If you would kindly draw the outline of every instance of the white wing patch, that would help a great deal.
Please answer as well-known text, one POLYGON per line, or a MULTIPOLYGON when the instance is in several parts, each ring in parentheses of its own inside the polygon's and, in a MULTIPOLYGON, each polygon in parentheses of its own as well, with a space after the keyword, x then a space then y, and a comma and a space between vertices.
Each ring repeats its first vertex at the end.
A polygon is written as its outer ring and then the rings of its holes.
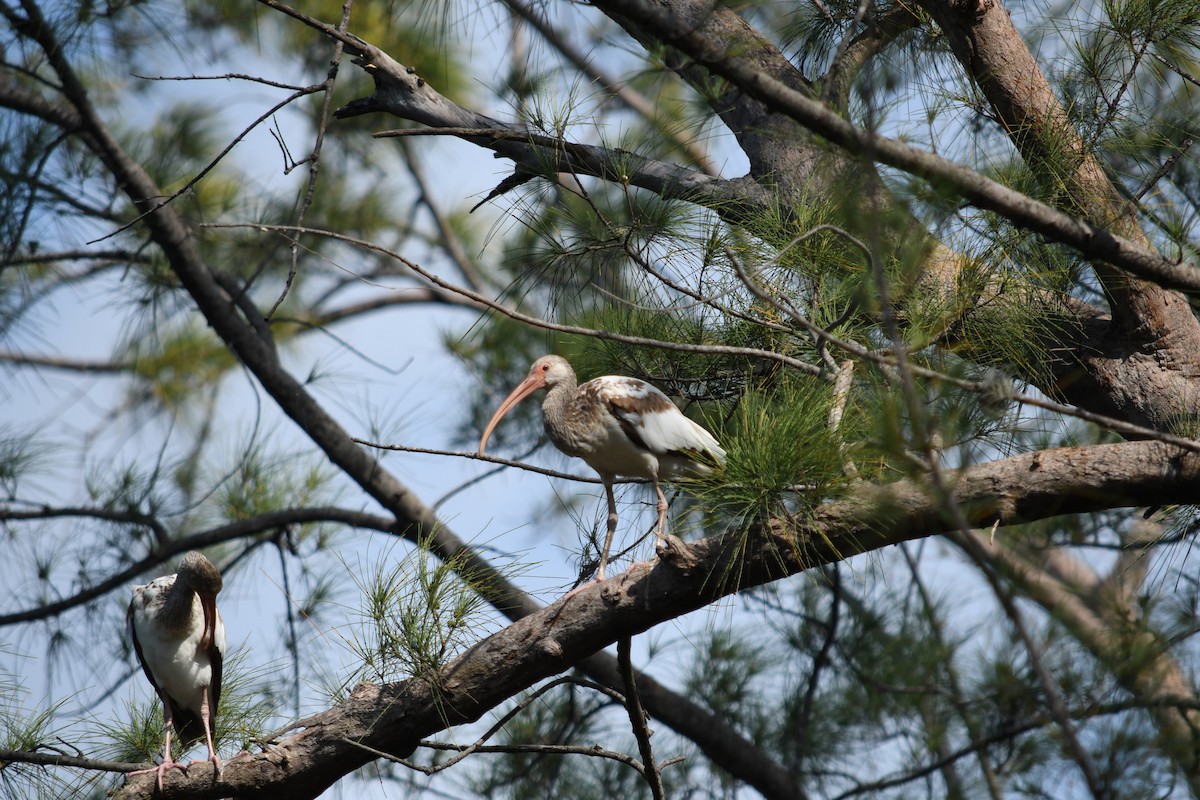
POLYGON ((709 432, 683 414, 664 393, 645 381, 624 376, 605 376, 589 382, 591 390, 604 402, 610 413, 620 421, 638 445, 661 457, 669 454, 700 455, 706 456, 720 463, 724 462, 725 452, 709 432))

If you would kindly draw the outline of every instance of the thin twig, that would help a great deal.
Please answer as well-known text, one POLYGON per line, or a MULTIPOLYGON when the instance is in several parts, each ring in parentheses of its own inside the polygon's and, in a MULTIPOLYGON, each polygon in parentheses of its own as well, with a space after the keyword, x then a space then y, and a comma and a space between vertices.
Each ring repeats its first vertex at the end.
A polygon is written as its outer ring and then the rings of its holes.
MULTIPOLYGON (((532 691, 507 712, 471 745, 454 745, 440 749, 456 749, 459 753, 447 761, 431 767, 418 764, 378 750, 361 743, 346 739, 341 741, 427 775, 443 771, 458 763, 475 752, 513 752, 502 747, 488 747, 484 744, 517 715, 553 688, 565 684, 581 685, 600 692, 617 702, 624 702, 624 698, 613 690, 593 682, 568 676, 555 679, 532 691)), ((606 751, 596 752, 595 748, 572 747, 569 751, 562 748, 571 746, 551 745, 535 745, 535 747, 544 748, 543 752, 575 752, 614 758, 637 767, 636 762, 624 754, 610 754, 606 751)), ((422 744, 426 746, 437 747, 438 743, 422 744)))
POLYGON ((756 348, 668 341, 621 334, 605 330, 561 324, 519 312, 476 292, 452 284, 395 252, 376 244, 332 231, 310 228, 299 229, 295 226, 245 223, 215 223, 202 226, 209 229, 230 228, 234 229, 251 228, 281 232, 303 231, 318 234, 387 255, 404 264, 430 283, 478 302, 515 321, 547 330, 640 346, 674 351, 735 356, 774 361, 808 374, 820 375, 820 367, 780 353, 756 348))
POLYGON ((4 749, 0 749, 0 765, 11 763, 23 763, 46 766, 68 767, 107 772, 132 772, 146 767, 146 763, 139 763, 114 761, 62 754, 4 749))
POLYGON ((978 541, 968 533, 951 537, 980 569, 1024 646, 1032 668, 1040 684, 1052 717, 1060 730, 1066 747, 1082 774, 1093 798, 1100 800, 1108 795, 1091 759, 1082 745, 1066 704, 1037 647, 1010 592, 1004 587, 978 541))
POLYGON ((698 167, 707 174, 716 177, 720 176, 720 170, 710 157, 697 146, 694 140, 684 138, 665 126, 657 111, 657 106, 626 82, 617 80, 603 72, 598 65, 598 59, 589 57, 577 49, 566 36, 556 30, 533 8, 520 0, 502 0, 506 6, 533 28, 579 71, 601 86, 633 111, 642 117, 661 135, 682 151, 698 167))
POLYGON ((1133 200, 1137 202, 1164 177, 1171 171, 1178 159, 1188 151, 1194 142, 1193 137, 1186 137, 1164 162, 1143 184, 1133 196, 1133 200))
POLYGON ((650 741, 651 734, 646 723, 646 715, 641 703, 637 690, 631 658, 631 636, 618 639, 617 646, 618 667, 626 690, 625 705, 642 760, 642 774, 648 785, 654 800, 666 800, 660 772, 656 766, 650 741))
POLYGON ((298 99, 320 90, 321 84, 297 91, 273 106, 232 138, 224 148, 180 188, 133 218, 106 234, 85 243, 90 245, 106 240, 132 227, 141 220, 158 211, 189 191, 210 172, 220 164, 228 154, 252 131, 278 111, 298 99))
MULTIPOLYGON (((394 518, 375 515, 333 507, 307 507, 266 513, 249 519, 240 520, 187 536, 169 540, 165 545, 154 549, 146 556, 102 581, 65 598, 30 609, 0 615, 0 627, 53 617, 104 595, 147 571, 188 550, 202 548, 250 536, 285 525, 318 522, 335 522, 396 535, 397 524, 394 518)), ((8 509, 0 508, 0 518, 12 512, 8 509)), ((75 516, 98 516, 89 512, 75 516)))
MULTIPOLYGON (((936 605, 921 575, 917 561, 912 554, 907 543, 902 543, 900 548, 921 601, 923 615, 940 652, 945 653, 942 662, 946 677, 946 696, 954 706, 960 717, 970 739, 974 740, 979 738, 978 725, 967 702, 963 698, 961 682, 953 661, 954 649, 946 637, 943 624, 937 613, 936 605)), ((1001 800, 1003 793, 995 770, 989 761, 987 746, 975 750, 979 767, 992 800, 1001 800)), ((944 719, 938 718, 934 724, 944 727, 944 719)), ((946 764, 947 770, 953 765, 946 764)))
MULTIPOLYGON (((390 445, 373 442, 355 437, 351 437, 352 441, 362 445, 378 449, 432 455, 459 457, 513 467, 555 478, 583 483, 602 484, 601 479, 574 475, 532 465, 516 460, 472 452, 445 450, 402 445, 390 445)), ((644 483, 648 481, 636 479, 620 479, 616 483, 644 483)))
POLYGON ((840 572, 836 563, 823 573, 830 578, 830 608, 828 621, 824 625, 826 633, 820 649, 814 657, 797 722, 795 739, 792 746, 797 758, 797 765, 803 764, 803 758, 808 751, 809 737, 812 727, 816 695, 822 673, 830 661, 830 654, 836 640, 840 619, 842 586, 840 572))
MULTIPOLYGON (((304 195, 296 216, 296 226, 303 226, 308 211, 313 203, 320 166, 320 159, 331 110, 334 85, 340 66, 345 45, 339 40, 335 40, 329 70, 325 79, 320 86, 324 96, 322 102, 313 148, 306 160, 309 164, 309 174, 304 195)), ((298 234, 291 243, 289 272, 280 295, 265 316, 267 320, 271 319, 289 294, 298 271, 299 239, 298 234)), ((344 32, 348 27, 353 0, 345 0, 342 9, 342 16, 337 29, 344 32)))

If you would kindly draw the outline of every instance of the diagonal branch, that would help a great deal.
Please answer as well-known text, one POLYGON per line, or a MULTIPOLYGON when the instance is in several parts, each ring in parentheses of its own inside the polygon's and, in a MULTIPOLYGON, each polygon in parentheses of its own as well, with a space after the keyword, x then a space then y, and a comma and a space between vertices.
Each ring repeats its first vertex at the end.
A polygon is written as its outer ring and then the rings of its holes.
POLYGON ((664 197, 688 200, 713 209, 730 219, 745 220, 772 209, 771 195, 751 179, 727 180, 670 163, 646 158, 627 151, 565 142, 511 123, 505 123, 463 107, 440 94, 411 68, 399 63, 377 47, 272 0, 258 0, 262 4, 293 17, 346 45, 347 50, 358 55, 355 62, 375 80, 375 92, 369 97, 355 100, 335 113, 341 118, 371 113, 386 113, 432 127, 471 130, 474 134, 460 134, 462 138, 514 161, 519 168, 542 176, 560 172, 597 177, 650 190, 664 197), (537 141, 549 143, 541 147, 537 141))
POLYGON ((1043 695, 1064 742, 1065 748, 1078 767, 1094 800, 1102 800, 1107 794, 1090 756, 1082 744, 1078 733, 1071 719, 1068 707, 1033 638, 1009 589, 1002 584, 984 554, 980 553, 981 545, 966 532, 955 532, 952 536, 973 559, 980 569, 1022 643, 1031 666, 1041 687, 1043 695))
POLYGON ((938 155, 871 132, 854 125, 817 100, 770 75, 755 71, 745 61, 732 58, 722 43, 708 38, 649 0, 602 0, 597 5, 637 20, 657 36, 753 96, 854 155, 874 159, 957 191, 972 205, 1001 215, 1019 227, 1072 247, 1091 260, 1110 263, 1164 287, 1200 293, 1200 269, 1188 264, 1177 264, 1147 249, 1144 245, 1074 217, 938 155))
POLYGON ((619 639, 617 643, 617 655, 619 667, 625 687, 625 706, 640 753, 643 767, 643 776, 650 789, 653 800, 664 800, 665 796, 660 771, 655 762, 645 715, 636 684, 631 657, 631 637, 626 636, 619 639))
MULTIPOLYGON (((981 3, 954 1, 922 3, 946 33, 957 58, 978 85, 1030 168, 1053 184, 1063 186, 1055 202, 1067 212, 1081 215, 1089 224, 1110 230, 1139 248, 1149 249, 1149 242, 1137 223, 1135 205, 1121 198, 1091 148, 1080 137, 1002 2, 981 3)), ((1187 304, 1166 294, 1161 287, 1195 291, 1192 287, 1170 281, 1120 262, 1091 253, 1097 274, 1110 300, 1114 321, 1125 330, 1138 331, 1150 341, 1190 331, 1195 341, 1199 325, 1187 304), (1149 285, 1112 270, 1107 260, 1153 283, 1149 285)))
MULTIPOLYGON (((24 610, 0 615, 0 627, 49 618, 91 601, 123 586, 128 582, 187 550, 203 548, 251 536, 285 526, 319 522, 334 522, 388 532, 395 532, 396 524, 393 519, 335 507, 314 507, 286 509, 236 521, 204 531, 170 540, 141 559, 101 581, 60 600, 24 610)), ((157 524, 153 518, 135 513, 86 508, 72 509, 51 509, 22 511, 0 506, 0 520, 49 518, 68 516, 86 517, 139 524, 157 524)))
POLYGON ((987 560, 1000 574, 1020 587, 1023 594, 1049 612, 1096 658, 1110 668, 1117 679, 1141 704, 1147 707, 1164 743, 1164 748, 1176 762, 1193 795, 1200 796, 1200 713, 1195 704, 1195 693, 1190 679, 1175 659, 1162 650, 1162 646, 1148 630, 1130 629, 1128 608, 1083 599, 1063 581, 1052 576, 1042 566, 1020 555, 1011 547, 988 547, 983 536, 972 532, 953 539, 959 546, 987 560), (1192 705, 1161 702, 1164 697, 1188 698, 1192 705))
MULTIPOLYGON (((527 616, 478 643, 432 677, 384 685, 360 684, 346 701, 297 724, 304 729, 262 753, 231 760, 218 778, 207 771, 168 776, 165 797, 315 797, 334 781, 373 758, 353 742, 402 758, 414 750, 423 738, 450 725, 472 721, 524 689, 585 659, 600 648, 747 588, 893 544, 954 529, 925 485, 904 480, 819 507, 809 518, 775 517, 749 532, 735 531, 694 542, 675 561, 637 566, 622 575, 527 616)), ((1029 453, 946 475, 953 499, 973 525, 996 518, 1006 524, 1107 508, 1148 498, 1156 502, 1189 497, 1200 477, 1200 458, 1157 443, 1136 442, 1029 453)), ((119 800, 152 796, 155 779, 149 775, 134 779, 114 795, 119 800)))

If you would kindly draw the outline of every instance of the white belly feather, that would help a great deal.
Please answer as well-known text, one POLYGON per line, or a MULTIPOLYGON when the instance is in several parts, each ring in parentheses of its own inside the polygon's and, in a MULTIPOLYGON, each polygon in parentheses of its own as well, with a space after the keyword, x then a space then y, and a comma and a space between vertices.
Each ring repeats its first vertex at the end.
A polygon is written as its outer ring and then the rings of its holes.
MULTIPOLYGON (((160 626, 150 612, 154 609, 152 595, 169 588, 155 585, 164 580, 160 578, 146 586, 136 588, 138 599, 150 602, 134 602, 132 622, 145 663, 153 677, 155 683, 182 707, 200 714, 204 693, 213 680, 213 666, 208 653, 200 647, 204 624, 202 607, 198 597, 194 597, 191 618, 183 628, 173 631, 160 626), (143 594, 141 590, 150 590, 143 594)), ((224 652, 226 643, 224 626, 218 611, 213 641, 219 651, 224 652)))

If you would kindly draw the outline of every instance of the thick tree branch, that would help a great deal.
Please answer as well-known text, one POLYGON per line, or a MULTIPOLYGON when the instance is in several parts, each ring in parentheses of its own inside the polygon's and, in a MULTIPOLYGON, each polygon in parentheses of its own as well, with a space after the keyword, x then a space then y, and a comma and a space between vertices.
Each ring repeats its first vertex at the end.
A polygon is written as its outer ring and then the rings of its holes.
MULTIPOLYGON (((249 537, 285 526, 322 522, 333 522, 387 532, 396 532, 396 523, 392 518, 334 507, 289 508, 233 522, 204 531, 170 540, 144 557, 98 583, 80 590, 66 598, 22 611, 0 614, 0 627, 49 618, 91 601, 121 587, 155 567, 184 552, 249 537)), ((64 517, 83 517, 145 525, 159 525, 154 518, 135 513, 89 508, 16 509, 9 507, 0 507, 0 520, 42 519, 64 517)))
POLYGON ((857 156, 876 160, 955 190, 972 205, 999 214, 1021 228, 1072 247, 1090 259, 1110 263, 1162 286, 1189 292, 1200 292, 1200 270, 1193 265, 1174 263, 1139 244, 1071 216, 938 155, 859 128, 807 94, 770 75, 755 71, 730 53, 724 43, 707 37, 677 16, 647 0, 598 0, 597 5, 638 21, 657 36, 764 103, 857 156))
POLYGON ((772 209, 772 196, 751 179, 727 180, 665 162, 648 159, 626 151, 571 143, 492 118, 457 105, 436 91, 411 68, 399 63, 375 46, 302 14, 273 0, 259 0, 263 5, 282 11, 344 44, 359 57, 355 61, 375 80, 375 91, 370 97, 357 100, 338 110, 335 116, 346 117, 370 113, 387 113, 435 128, 449 128, 473 131, 462 138, 514 161, 519 167, 534 174, 549 175, 560 172, 593 176, 650 190, 663 197, 683 199, 709 207, 731 219, 745 220, 772 209))
MULTIPOLYGON (((425 737, 450 725, 471 721, 536 682, 564 670, 602 647, 746 588, 897 543, 952 530, 940 505, 923 485, 905 480, 885 486, 868 488, 855 497, 822 506, 806 518, 776 518, 751 531, 714 536, 689 545, 677 561, 640 564, 621 575, 528 616, 480 642, 428 680, 415 679, 385 686, 360 684, 347 701, 299 723, 303 730, 262 753, 229 761, 218 780, 207 769, 168 777, 164 797, 314 797, 339 777, 369 761, 372 756, 346 740, 402 757, 412 752, 425 737)), ((1125 505, 1190 497, 1200 476, 1200 458, 1159 443, 1139 442, 1043 451, 1017 456, 945 475, 954 500, 973 525, 997 519, 1008 524, 1125 505)), ((142 776, 125 785, 116 798, 150 797, 154 790, 154 776, 142 776)))
MULTIPOLYGON (((1119 196, 1100 163, 1076 131, 1001 0, 985 3, 954 1, 922 3, 946 33, 959 61, 978 85, 1031 169, 1059 191, 1057 205, 1101 228, 1109 229, 1145 249, 1150 244, 1137 223, 1135 205, 1119 196)), ((1182 298, 1172 298, 1159 287, 1134 280, 1097 261, 1097 274, 1109 295, 1115 321, 1126 330, 1150 341, 1191 331, 1192 342, 1197 341, 1199 324, 1182 298)), ((1154 281, 1154 276, 1134 271, 1137 275, 1154 281)))

